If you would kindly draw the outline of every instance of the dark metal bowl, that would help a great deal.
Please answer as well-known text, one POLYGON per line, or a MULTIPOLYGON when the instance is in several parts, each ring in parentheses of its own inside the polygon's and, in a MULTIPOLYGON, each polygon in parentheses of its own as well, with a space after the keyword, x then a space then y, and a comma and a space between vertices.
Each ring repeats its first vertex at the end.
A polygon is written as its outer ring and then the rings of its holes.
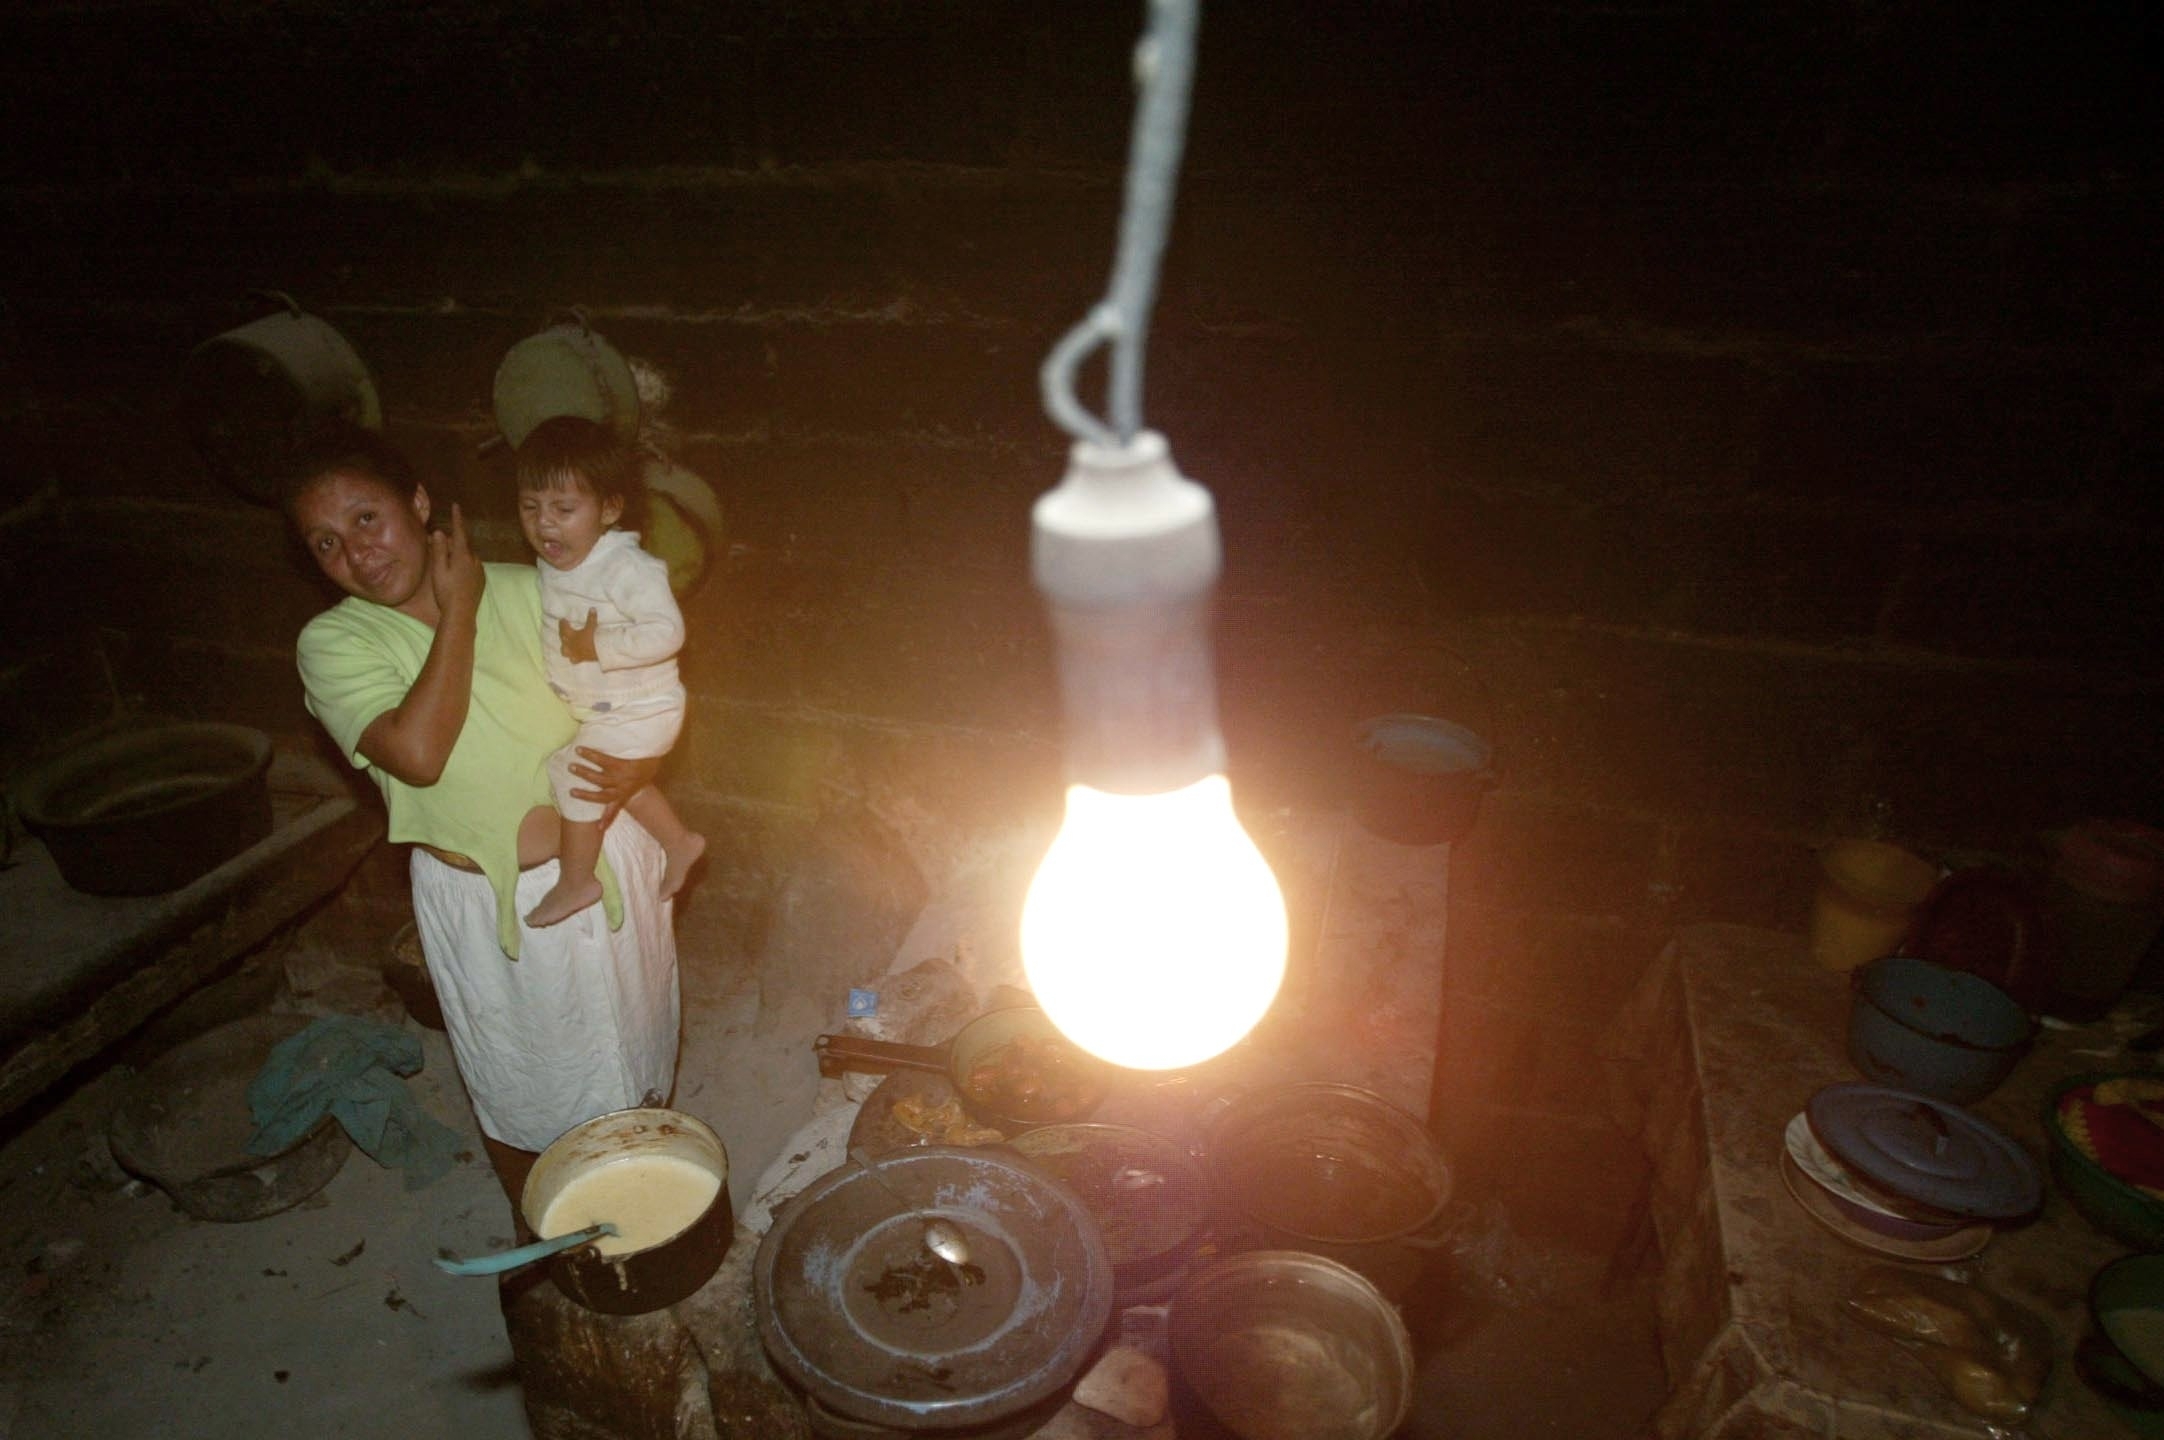
POLYGON ((211 723, 165 723, 107 733, 79 743, 16 781, 16 808, 25 828, 44 842, 67 885, 79 891, 99 895, 149 895, 179 889, 270 835, 273 819, 266 779, 272 748, 268 735, 249 727, 211 723))

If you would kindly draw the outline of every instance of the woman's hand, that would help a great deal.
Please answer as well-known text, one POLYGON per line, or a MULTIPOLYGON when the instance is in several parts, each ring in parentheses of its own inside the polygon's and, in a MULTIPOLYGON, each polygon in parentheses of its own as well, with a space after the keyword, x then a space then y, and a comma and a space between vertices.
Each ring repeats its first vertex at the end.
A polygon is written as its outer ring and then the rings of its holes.
POLYGON ((471 618, 477 614, 485 583, 485 571, 472 549, 460 506, 455 502, 450 506, 449 530, 429 534, 429 576, 440 612, 445 617, 471 618))
POLYGON ((429 786, 438 781, 468 718, 479 606, 486 574, 472 551, 460 507, 451 506, 449 530, 428 535, 427 578, 439 610, 427 658, 400 704, 374 719, 360 736, 356 747, 365 759, 411 786, 429 786))
POLYGON ((617 757, 582 746, 575 751, 584 763, 575 763, 570 767, 572 774, 587 782, 589 788, 571 790, 572 798, 605 804, 607 809, 601 823, 606 825, 629 798, 654 780, 658 774, 664 757, 617 757))

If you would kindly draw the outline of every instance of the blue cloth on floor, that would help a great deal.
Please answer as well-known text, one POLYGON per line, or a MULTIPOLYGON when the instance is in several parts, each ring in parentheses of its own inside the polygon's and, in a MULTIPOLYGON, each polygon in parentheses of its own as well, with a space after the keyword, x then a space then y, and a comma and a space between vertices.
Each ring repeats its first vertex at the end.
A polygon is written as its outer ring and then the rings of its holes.
POLYGON ((423 1053, 418 1037, 400 1028, 356 1016, 333 1015, 320 1018, 274 1048, 249 1088, 248 1099, 256 1129, 245 1147, 253 1155, 276 1155, 300 1142, 328 1112, 339 1122, 356 1145, 381 1164, 403 1170, 406 1190, 420 1189, 451 1169, 460 1146, 460 1136, 432 1116, 415 1100, 402 1078, 422 1069, 423 1053))

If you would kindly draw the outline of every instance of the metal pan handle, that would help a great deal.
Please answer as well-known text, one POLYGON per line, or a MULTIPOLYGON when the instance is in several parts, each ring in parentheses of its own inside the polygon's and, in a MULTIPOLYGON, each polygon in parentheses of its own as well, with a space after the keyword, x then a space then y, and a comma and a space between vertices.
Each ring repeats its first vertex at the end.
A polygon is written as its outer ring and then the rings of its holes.
POLYGON ((847 1072, 888 1074, 900 1069, 925 1070, 947 1075, 951 1067, 948 1048, 910 1045, 842 1034, 821 1034, 813 1040, 820 1073, 830 1078, 847 1072))

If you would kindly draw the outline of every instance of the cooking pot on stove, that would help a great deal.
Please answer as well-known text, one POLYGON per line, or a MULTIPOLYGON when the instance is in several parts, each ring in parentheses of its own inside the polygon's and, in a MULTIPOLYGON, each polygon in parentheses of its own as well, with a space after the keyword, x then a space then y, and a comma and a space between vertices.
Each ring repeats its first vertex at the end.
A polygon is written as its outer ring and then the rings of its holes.
POLYGON ((1370 1091, 1352 1085, 1315 1081, 1260 1088, 1234 1097, 1208 1127, 1205 1160, 1220 1200, 1262 1230, 1272 1248, 1297 1250, 1337 1260, 1364 1275, 1392 1299, 1406 1290, 1430 1254, 1444 1243, 1442 1223, 1452 1192, 1452 1170, 1422 1123, 1370 1091))
POLYGON ((717 1272, 734 1236, 735 1220, 729 1191, 727 1153, 715 1131, 694 1116, 665 1108, 635 1108, 604 1114, 572 1128, 545 1149, 532 1167, 521 1193, 520 1210, 530 1228, 540 1235, 563 1234, 603 1219, 619 1225, 632 1248, 605 1254, 606 1240, 560 1253, 548 1260, 550 1276, 563 1293, 586 1308, 607 1314, 638 1314, 660 1309, 690 1296, 717 1272), (550 1210, 577 1186, 617 1180, 636 1182, 609 1186, 615 1197, 643 1198, 665 1208, 669 1190, 682 1182, 705 1177, 718 1183, 702 1210, 684 1209, 680 1222, 664 1208, 642 1218, 619 1213, 570 1215, 549 1226, 550 1210))
POLYGON ((1136 1127, 1096 1123, 1043 1125, 1015 1137, 1009 1147, 1073 1191, 1101 1228, 1121 1304, 1133 1303, 1150 1287, 1177 1273, 1199 1249, 1213 1201, 1206 1171, 1180 1142, 1136 1127))
POLYGON ((972 1435, 997 1428, 1057 1396, 1097 1349, 1113 1306, 1113 1277, 1101 1233, 1075 1194, 1017 1156, 983 1149, 927 1146, 828 1171, 778 1210, 753 1262, 754 1313, 762 1343, 779 1373, 839 1419, 862 1426, 972 1435), (971 1258, 958 1266, 936 1256, 925 1244, 926 1218, 942 1219, 962 1231, 971 1258))
POLYGON ((850 1035, 822 1034, 813 1041, 822 1075, 833 1076, 847 1071, 890 1073, 896 1069, 928 1070, 946 1075, 963 1107, 979 1122, 1011 1134, 1044 1124, 1084 1120, 1103 1102, 1113 1071, 1066 1039, 1039 1007, 1018 1006, 989 1011, 964 1025, 947 1046, 909 1045, 850 1035))

